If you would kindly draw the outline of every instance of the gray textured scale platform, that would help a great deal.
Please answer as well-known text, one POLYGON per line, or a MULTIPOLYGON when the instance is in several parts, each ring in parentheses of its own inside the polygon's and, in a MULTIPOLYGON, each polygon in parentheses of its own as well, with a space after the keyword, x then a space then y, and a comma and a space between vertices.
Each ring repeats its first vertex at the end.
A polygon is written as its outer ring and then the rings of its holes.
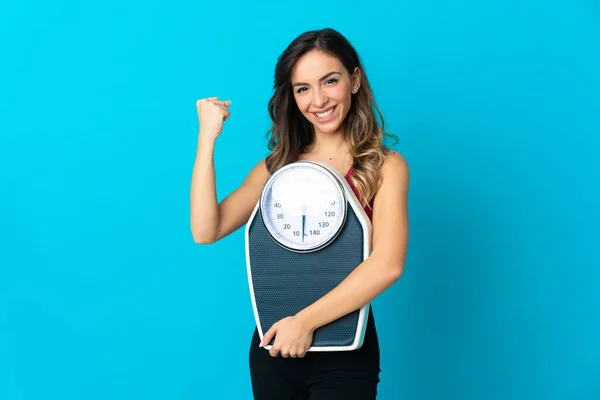
MULTIPOLYGON (((245 233, 247 270, 251 298, 258 330, 260 337, 276 322, 305 308, 332 290, 369 256, 371 248, 371 222, 346 180, 336 169, 324 163, 303 160, 289 164, 275 171, 266 182, 259 200, 247 224, 245 233)), ((309 351, 341 351, 358 349, 362 345, 368 314, 369 304, 360 309, 316 330, 309 351)), ((265 347, 271 348, 272 342, 265 347)))

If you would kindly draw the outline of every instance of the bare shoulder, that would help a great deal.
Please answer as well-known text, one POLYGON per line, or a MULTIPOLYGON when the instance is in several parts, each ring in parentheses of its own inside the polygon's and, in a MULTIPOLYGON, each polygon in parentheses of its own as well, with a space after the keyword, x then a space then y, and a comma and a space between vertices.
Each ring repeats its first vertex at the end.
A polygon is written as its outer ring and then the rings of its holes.
POLYGON ((398 185, 407 189, 410 182, 410 173, 408 163, 403 155, 396 151, 390 150, 387 154, 381 172, 382 185, 388 186, 392 181, 394 186, 398 185))

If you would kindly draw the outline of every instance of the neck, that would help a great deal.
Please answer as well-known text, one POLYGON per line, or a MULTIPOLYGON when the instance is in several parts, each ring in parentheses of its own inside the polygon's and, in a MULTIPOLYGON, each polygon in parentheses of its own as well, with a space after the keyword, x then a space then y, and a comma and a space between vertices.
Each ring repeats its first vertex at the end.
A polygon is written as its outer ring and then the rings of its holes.
POLYGON ((345 137, 343 130, 331 133, 325 133, 321 132, 316 128, 313 142, 311 146, 311 151, 317 153, 323 153, 334 154, 348 151, 348 146, 346 142, 345 137))

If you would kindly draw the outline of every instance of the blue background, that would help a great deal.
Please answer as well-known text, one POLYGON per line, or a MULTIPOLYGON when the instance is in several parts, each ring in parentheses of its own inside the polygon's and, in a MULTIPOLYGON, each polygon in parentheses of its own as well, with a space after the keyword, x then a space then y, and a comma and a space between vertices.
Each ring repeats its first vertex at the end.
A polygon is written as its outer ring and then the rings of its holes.
POLYGON ((247 352, 254 323, 246 279, 242 229, 213 246, 194 245, 189 227, 189 187, 197 140, 196 99, 215 95, 232 101, 232 116, 215 148, 219 199, 238 186, 250 168, 267 153, 265 135, 268 125, 267 108, 276 57, 295 36, 306 30, 331 26, 346 35, 361 54, 390 131, 400 136, 397 148, 408 160, 412 173, 410 200, 411 231, 409 257, 402 279, 374 302, 382 350, 381 399, 600 399, 600 284, 598 187, 600 180, 600 4, 596 1, 476 1, 280 2, 84 1, 4 1, 0 10, 0 399, 251 399, 247 352))

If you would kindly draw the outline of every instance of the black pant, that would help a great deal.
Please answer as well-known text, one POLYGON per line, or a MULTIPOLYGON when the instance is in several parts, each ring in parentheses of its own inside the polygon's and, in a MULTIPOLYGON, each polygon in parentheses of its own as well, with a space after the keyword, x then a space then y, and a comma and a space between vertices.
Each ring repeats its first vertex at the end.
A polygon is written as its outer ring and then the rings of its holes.
POLYGON ((257 330, 254 331, 249 354, 249 360, 253 394, 255 400, 369 400, 376 399, 380 368, 379 344, 372 309, 370 309, 364 341, 360 349, 353 351, 329 352, 308 352, 304 358, 283 358, 282 356, 272 357, 266 349, 259 348, 260 338, 257 330))

